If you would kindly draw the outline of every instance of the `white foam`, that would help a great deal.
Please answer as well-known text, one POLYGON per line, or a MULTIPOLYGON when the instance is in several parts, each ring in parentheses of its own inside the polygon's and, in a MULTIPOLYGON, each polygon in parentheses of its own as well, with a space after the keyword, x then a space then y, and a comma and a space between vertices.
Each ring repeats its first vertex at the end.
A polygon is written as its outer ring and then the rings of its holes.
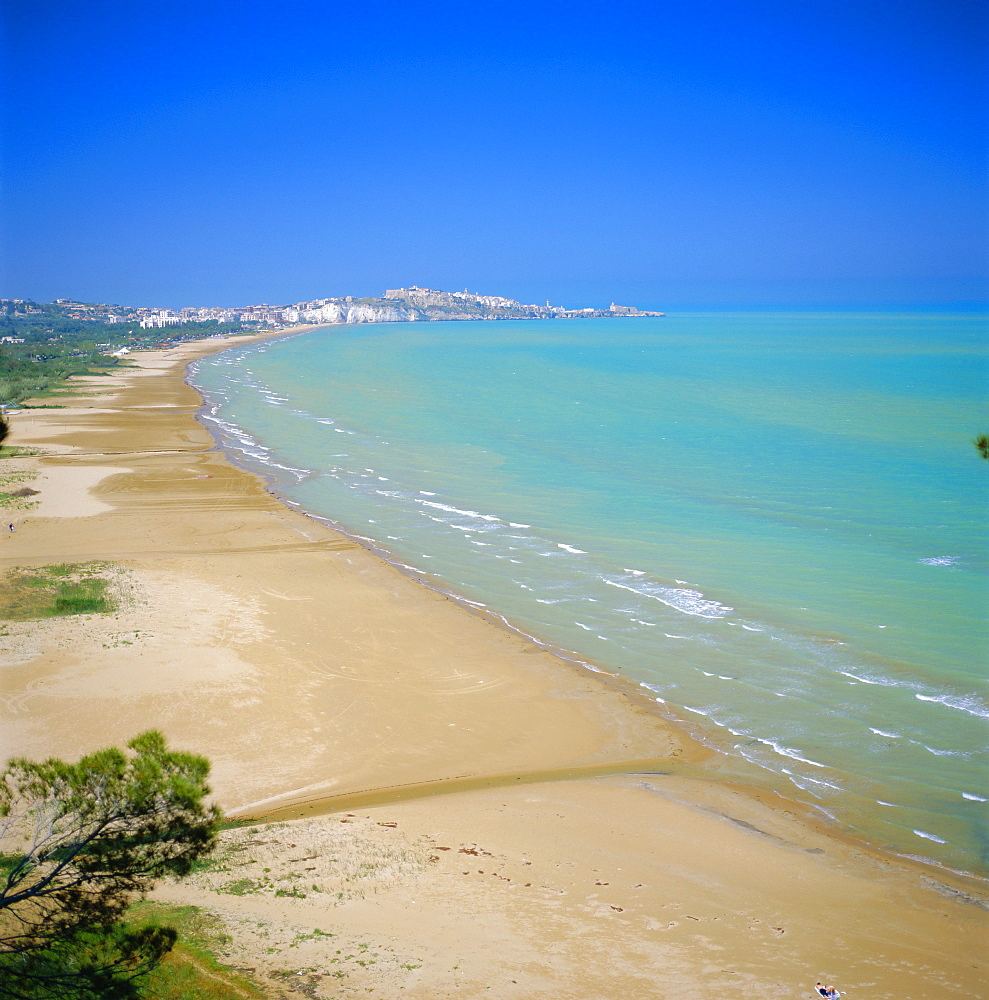
POLYGON ((947 844, 946 840, 933 834, 918 829, 914 829, 912 832, 919 837, 941 844, 947 844))
POLYGON ((651 693, 656 701, 664 704, 666 703, 665 699, 659 696, 659 690, 657 687, 646 682, 640 682, 640 687, 643 687, 651 693))
POLYGON ((721 618, 734 609, 705 598, 701 592, 694 590, 673 588, 654 582, 649 582, 637 587, 608 578, 602 578, 603 583, 655 600, 683 613, 698 617, 711 618, 721 618))
POLYGON ((886 738, 895 739, 903 738, 898 734, 892 733, 881 730, 873 727, 869 727, 870 731, 875 734, 886 738))
POLYGON ((841 674, 854 680, 868 685, 885 686, 898 686, 895 682, 884 679, 877 679, 854 674, 848 671, 841 670, 841 674))
POLYGON ((739 623, 743 629, 750 631, 757 632, 761 632, 765 629, 749 626, 743 623, 739 623))
POLYGON ((989 801, 987 798, 972 793, 964 792, 962 794, 963 798, 971 801, 984 802, 989 801))
POLYGON ((501 522, 500 518, 494 515, 486 514, 471 510, 466 510, 434 501, 416 500, 415 502, 431 508, 441 510, 445 512, 482 520, 490 522, 501 522))
POLYGON ((789 758, 821 768, 826 768, 825 764, 803 757, 794 750, 770 740, 754 737, 757 741, 772 748, 776 753, 789 758))
POLYGON ((942 750, 936 749, 925 744, 922 744, 925 750, 936 756, 949 757, 969 757, 968 753, 962 751, 942 750))
POLYGON ((595 630, 591 627, 584 624, 580 622, 575 621, 574 623, 586 631, 591 632, 595 630))
POLYGON ((918 562, 925 565, 934 566, 952 566, 958 563, 960 557, 954 556, 938 556, 918 559, 918 562))
POLYGON ((827 782, 816 781, 808 776, 799 776, 788 774, 789 779, 795 786, 819 798, 818 788, 822 786, 832 790, 840 790, 838 787, 827 782))
POLYGON ((940 704, 953 709, 965 712, 976 717, 989 718, 989 708, 983 705, 973 695, 968 697, 947 695, 935 696, 928 696, 916 693, 915 698, 920 701, 940 704))
POLYGON ((587 554, 586 550, 581 550, 572 546, 562 543, 556 543, 558 548, 559 548, 573 554, 587 554))
POLYGON ((817 786, 824 787, 834 790, 839 791, 841 790, 841 786, 825 780, 813 778, 807 775, 801 777, 801 780, 812 783, 817 786))

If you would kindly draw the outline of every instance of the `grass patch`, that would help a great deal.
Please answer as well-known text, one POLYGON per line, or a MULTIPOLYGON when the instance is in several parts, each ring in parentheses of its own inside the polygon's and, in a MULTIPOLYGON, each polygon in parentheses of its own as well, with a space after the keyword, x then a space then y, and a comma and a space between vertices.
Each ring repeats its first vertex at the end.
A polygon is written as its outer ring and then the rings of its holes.
POLYGON ((0 618, 16 621, 36 620, 51 617, 85 614, 107 614, 116 610, 116 604, 107 592, 109 583, 101 574, 108 568, 106 563, 58 564, 29 569, 13 568, 0 581, 0 618))
POLYGON ((28 498, 37 495, 37 491, 23 484, 36 478, 36 472, 29 470, 21 470, 0 472, 0 509, 28 509, 36 503, 28 498))
POLYGON ((260 879, 254 879, 247 877, 237 879, 233 880, 217 888, 215 891, 240 896, 262 892, 264 889, 273 887, 272 883, 264 878, 260 879))
POLYGON ((219 919, 195 907, 170 906, 153 902, 142 902, 131 907, 128 916, 136 922, 152 922, 174 927, 179 932, 179 940, 169 955, 143 982, 142 994, 160 1000, 231 1000, 238 997, 244 1000, 269 1000, 270 995, 244 974, 223 964, 217 956, 230 942, 219 919))

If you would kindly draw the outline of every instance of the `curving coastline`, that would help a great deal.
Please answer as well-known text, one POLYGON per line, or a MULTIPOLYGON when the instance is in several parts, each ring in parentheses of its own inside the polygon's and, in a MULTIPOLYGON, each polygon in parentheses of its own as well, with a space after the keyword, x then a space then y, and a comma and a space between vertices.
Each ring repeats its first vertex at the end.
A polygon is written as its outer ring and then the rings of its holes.
POLYGON ((39 445, 50 454, 18 462, 43 472, 42 508, 21 514, 1 556, 5 566, 102 559, 118 564, 129 603, 112 621, 88 621, 70 634, 58 626, 14 627, 5 639, 4 729, 9 753, 73 755, 155 724, 173 741, 212 757, 218 799, 237 815, 313 816, 350 809, 378 824, 398 823, 406 835, 461 843, 406 884, 397 879, 378 897, 334 911, 331 920, 435 950, 433 976, 405 984, 409 996, 463 995, 464 986, 437 957, 464 950, 474 985, 497 980, 500 996, 653 996, 659 986, 698 998, 727 988, 783 997, 819 978, 839 981, 851 995, 935 997, 982 996, 976 949, 986 923, 974 879, 930 884, 929 871, 864 853, 798 818, 788 803, 694 777, 707 755, 617 683, 608 685, 423 587, 342 534, 285 507, 252 475, 231 465, 195 417, 201 400, 183 378, 187 362, 231 344, 204 343, 137 357, 137 368, 86 381, 65 410, 27 411, 17 418, 11 443, 39 445), (475 868, 462 875, 458 857, 471 845, 540 873, 541 885, 475 868), (468 902, 477 909, 476 927, 466 928, 449 915, 468 902), (841 927, 820 899, 842 899, 841 927), (417 926, 406 926, 410 900, 416 900, 417 926))

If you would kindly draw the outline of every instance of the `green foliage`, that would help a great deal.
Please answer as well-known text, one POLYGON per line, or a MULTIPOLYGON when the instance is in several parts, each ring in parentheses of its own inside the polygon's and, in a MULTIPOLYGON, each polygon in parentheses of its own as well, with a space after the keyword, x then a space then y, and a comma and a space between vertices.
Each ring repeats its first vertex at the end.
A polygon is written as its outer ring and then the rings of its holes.
POLYGON ((40 303, 0 299, 0 337, 9 337, 24 343, 3 343, 0 347, 0 403, 13 403, 57 392, 71 376, 107 374, 121 363, 119 358, 110 356, 106 351, 124 346, 143 347, 159 346, 165 341, 189 340, 256 329, 258 324, 222 323, 215 321, 193 322, 161 330, 142 330, 138 320, 124 318, 135 313, 117 306, 96 307, 78 303, 40 303), (112 316, 117 317, 117 322, 107 321, 112 316))
POLYGON ((9 469, 0 469, 0 508, 15 509, 27 509, 33 506, 35 502, 30 499, 39 492, 24 484, 36 478, 36 472, 28 469, 9 469))
POLYGON ((108 581, 100 575, 108 567, 104 563, 59 564, 29 569, 11 568, 0 581, 0 617, 7 620, 20 621, 75 614, 110 613, 116 609, 116 604, 107 593, 108 581))
POLYGON ((167 905, 150 901, 135 905, 128 913, 130 918, 158 923, 165 922, 177 930, 179 937, 175 946, 142 983, 142 992, 155 1000, 228 1000, 232 997, 240 997, 244 1000, 263 1000, 268 995, 249 980, 218 961, 216 955, 229 944, 230 940, 218 918, 196 907, 167 905))
POLYGON ((150 973, 172 949, 177 938, 173 928, 155 926, 135 927, 118 924, 96 931, 77 929, 41 948, 0 954, 0 996, 29 1000, 47 1000, 51 998, 72 998, 78 1000, 131 1000, 139 995, 137 981, 150 973))
POLYGON ((169 750, 161 733, 149 730, 128 743, 129 754, 115 748, 104 749, 70 764, 53 758, 39 763, 24 759, 10 760, 0 776, 0 840, 19 849, 4 855, 0 871, 0 997, 24 1000, 62 996, 90 1000, 137 997, 136 981, 157 965, 176 942, 174 929, 152 925, 133 928, 121 922, 127 908, 163 877, 187 875, 197 860, 213 848, 220 810, 204 805, 209 765, 203 757, 169 750))

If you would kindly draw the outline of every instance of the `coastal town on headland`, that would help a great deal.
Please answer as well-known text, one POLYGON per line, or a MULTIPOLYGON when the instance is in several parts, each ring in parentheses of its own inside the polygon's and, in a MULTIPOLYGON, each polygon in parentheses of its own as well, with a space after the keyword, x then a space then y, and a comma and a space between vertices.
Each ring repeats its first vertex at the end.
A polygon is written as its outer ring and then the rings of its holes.
MULTIPOLYGON (((56 309, 68 319, 109 324, 136 324, 142 329, 161 329, 195 323, 280 325, 365 323, 460 320, 656 317, 665 314, 612 303, 606 310, 589 307, 573 309, 560 306, 527 304, 502 296, 479 295, 468 291, 447 292, 414 286, 388 290, 380 297, 332 297, 275 306, 265 303, 236 307, 187 307, 176 309, 84 303, 62 297, 47 307, 56 309)), ((14 319, 41 315, 45 308, 29 300, 2 299, 0 305, 5 316, 14 319)))

